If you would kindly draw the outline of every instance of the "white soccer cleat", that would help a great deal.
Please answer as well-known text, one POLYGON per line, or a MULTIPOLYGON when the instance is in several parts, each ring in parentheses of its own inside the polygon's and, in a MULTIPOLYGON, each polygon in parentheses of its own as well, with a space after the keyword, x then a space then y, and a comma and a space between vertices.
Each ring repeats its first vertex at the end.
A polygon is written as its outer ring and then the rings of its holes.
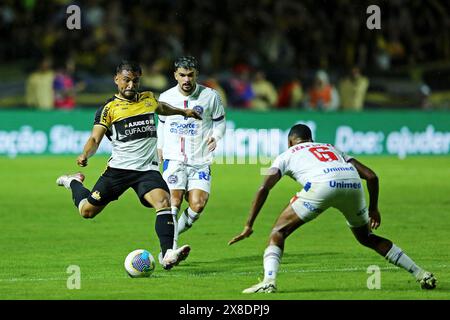
POLYGON ((248 294, 255 293, 275 293, 277 290, 276 285, 274 281, 269 281, 265 282, 263 281, 259 283, 242 291, 242 293, 248 294))
POLYGON ((77 172, 77 173, 70 175, 63 175, 57 178, 56 183, 59 186, 63 186, 68 189, 70 189, 70 183, 74 180, 76 180, 83 184, 85 177, 81 172, 77 172))
POLYGON ((425 271, 417 281, 420 285, 422 289, 426 289, 430 290, 436 288, 436 284, 437 280, 431 272, 425 271))
POLYGON ((164 269, 168 270, 172 268, 174 266, 178 265, 179 263, 187 258, 191 250, 189 245, 185 245, 175 250, 172 249, 168 249, 161 263, 164 269))

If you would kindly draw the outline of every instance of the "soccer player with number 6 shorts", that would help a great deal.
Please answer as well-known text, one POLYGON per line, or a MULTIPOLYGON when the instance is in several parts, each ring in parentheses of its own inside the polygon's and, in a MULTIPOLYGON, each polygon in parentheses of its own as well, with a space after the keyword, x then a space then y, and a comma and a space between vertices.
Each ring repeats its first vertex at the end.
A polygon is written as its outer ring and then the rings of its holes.
POLYGON ((290 203, 279 216, 270 235, 269 244, 264 253, 263 263, 264 267, 264 277, 263 281, 244 290, 243 293, 271 293, 277 290, 276 279, 284 248, 285 239, 300 226, 314 219, 327 209, 333 207, 343 213, 352 232, 359 243, 372 249, 393 264, 404 269, 413 275, 423 289, 433 289, 436 285, 436 279, 433 274, 421 268, 398 247, 391 241, 376 235, 371 231, 379 227, 381 219, 378 209, 378 199, 379 187, 377 175, 362 163, 340 151, 330 144, 313 142, 311 130, 305 125, 299 124, 292 127, 288 135, 289 149, 275 159, 254 199, 247 222, 242 233, 229 240, 229 245, 248 237, 253 233, 252 226, 270 191, 285 174, 304 186, 302 190, 291 199, 290 203), (369 207, 366 206, 365 195, 361 178, 367 181, 367 185, 369 196, 369 207))
POLYGON ((179 217, 176 230, 177 235, 186 231, 198 220, 208 201, 211 188, 211 173, 210 166, 213 160, 213 153, 219 140, 223 137, 225 130, 225 112, 220 96, 216 90, 204 86, 197 83, 197 78, 199 69, 197 60, 191 56, 184 56, 177 59, 174 64, 174 76, 177 82, 176 86, 164 92, 159 96, 159 100, 180 109, 189 109, 197 111, 202 117, 202 122, 181 116, 159 116, 158 133, 158 151, 163 161, 163 177, 170 189, 172 214, 177 216, 184 197, 188 200, 188 206, 179 217))

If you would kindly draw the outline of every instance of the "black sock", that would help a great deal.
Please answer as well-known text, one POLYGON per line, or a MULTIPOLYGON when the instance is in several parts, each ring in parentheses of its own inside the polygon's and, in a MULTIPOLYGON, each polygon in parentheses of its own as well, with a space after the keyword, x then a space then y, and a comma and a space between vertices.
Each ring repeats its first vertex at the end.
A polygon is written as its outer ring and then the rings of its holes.
POLYGON ((174 236, 174 224, 173 217, 171 213, 170 209, 166 210, 162 210, 157 213, 155 224, 155 230, 159 238, 162 255, 164 257, 167 250, 173 248, 174 236))
POLYGON ((90 191, 86 188, 84 187, 82 183, 76 180, 72 180, 70 184, 70 187, 72 191, 72 198, 75 205, 78 208, 79 203, 84 199, 88 198, 90 194, 90 191))

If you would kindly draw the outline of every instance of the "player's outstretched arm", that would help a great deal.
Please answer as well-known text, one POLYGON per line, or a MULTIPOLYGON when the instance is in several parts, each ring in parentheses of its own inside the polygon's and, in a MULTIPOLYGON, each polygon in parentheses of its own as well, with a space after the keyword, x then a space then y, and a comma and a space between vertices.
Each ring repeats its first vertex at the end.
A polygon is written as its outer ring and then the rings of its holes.
POLYGON ((270 191, 276 184, 281 178, 281 175, 278 168, 270 168, 255 196, 252 204, 248 218, 243 231, 238 235, 232 238, 228 243, 230 245, 248 237, 253 233, 252 227, 269 194, 270 191))
POLYGON ((162 115, 168 116, 173 115, 181 115, 186 117, 190 117, 194 118, 198 120, 202 120, 201 116, 194 110, 190 109, 182 109, 176 108, 164 102, 158 101, 158 106, 155 111, 159 114, 162 115))
POLYGON ((209 153, 210 152, 214 151, 217 146, 217 142, 222 138, 225 133, 226 128, 226 124, 225 119, 223 119, 217 123, 214 124, 214 127, 212 135, 208 138, 207 143, 209 153))
POLYGON ((86 142, 82 153, 78 156, 77 160, 77 164, 82 167, 88 166, 87 165, 88 161, 88 157, 89 158, 95 154, 103 138, 106 131, 105 127, 101 125, 94 125, 91 135, 86 142))
POLYGON ((381 223, 381 217, 378 208, 379 186, 379 181, 377 176, 375 172, 355 159, 351 159, 349 162, 356 168, 359 174, 362 179, 366 180, 367 184, 367 187, 369 195, 369 207, 370 227, 373 229, 377 229, 381 223))

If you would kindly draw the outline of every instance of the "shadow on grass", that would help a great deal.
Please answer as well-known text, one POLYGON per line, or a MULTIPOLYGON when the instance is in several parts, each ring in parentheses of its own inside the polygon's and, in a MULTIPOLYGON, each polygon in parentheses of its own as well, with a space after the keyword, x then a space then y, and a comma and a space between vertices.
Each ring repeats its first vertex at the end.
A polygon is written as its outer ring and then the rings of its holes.
MULTIPOLYGON (((178 272, 186 272, 194 276, 205 276, 221 274, 228 274, 232 272, 243 275, 248 274, 257 274, 261 273, 263 259, 262 255, 251 255, 247 256, 241 256, 230 258, 225 258, 213 260, 188 260, 176 267, 178 272)), ((295 264, 301 266, 302 262, 314 260, 318 257, 326 256, 335 257, 343 254, 342 253, 336 252, 320 252, 318 253, 296 254, 287 254, 283 256, 282 265, 287 266, 285 265, 295 264)))

